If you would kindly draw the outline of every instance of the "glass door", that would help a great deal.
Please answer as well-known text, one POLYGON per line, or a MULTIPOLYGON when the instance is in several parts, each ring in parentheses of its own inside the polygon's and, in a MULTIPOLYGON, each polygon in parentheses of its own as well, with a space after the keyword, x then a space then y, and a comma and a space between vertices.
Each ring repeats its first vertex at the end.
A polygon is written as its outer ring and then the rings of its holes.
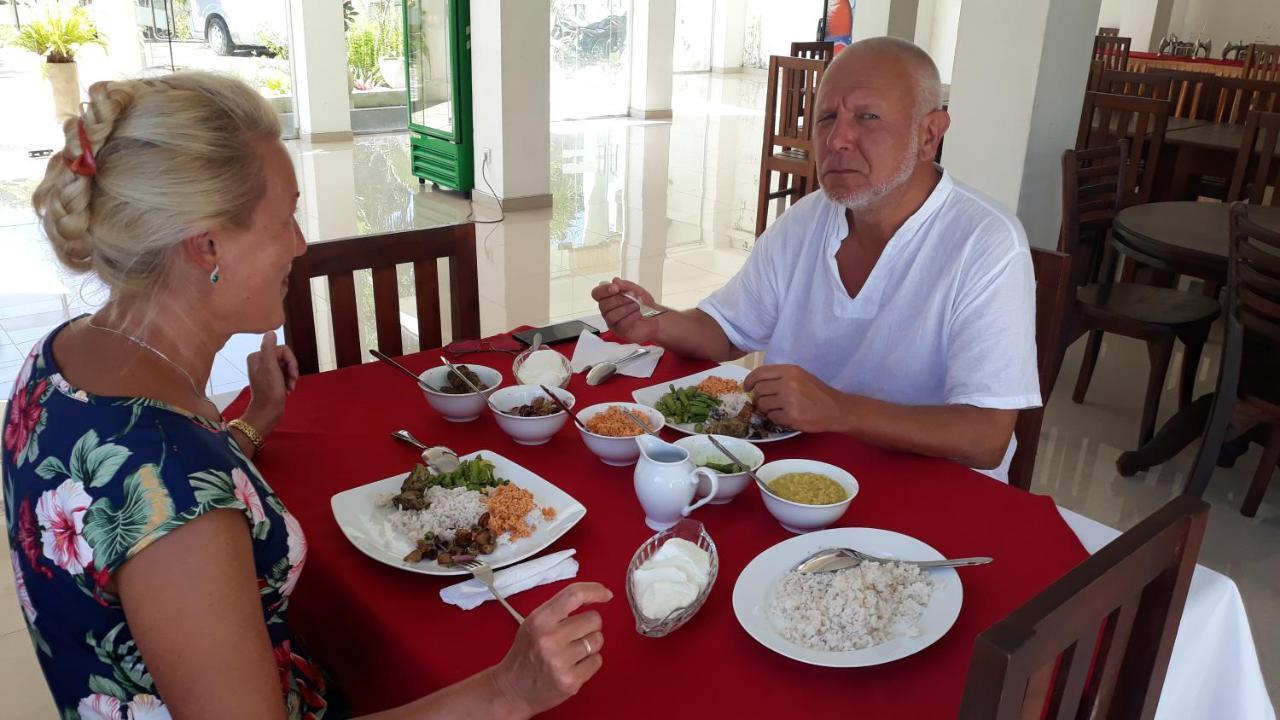
POLYGON ((628 110, 630 85, 630 48, 626 38, 631 6, 630 0, 551 0, 551 120, 627 115, 628 110))
POLYGON ((406 24, 410 31, 406 35, 410 124, 412 129, 447 140, 457 140, 453 91, 453 39, 450 27, 451 0, 409 0, 406 4, 406 24))

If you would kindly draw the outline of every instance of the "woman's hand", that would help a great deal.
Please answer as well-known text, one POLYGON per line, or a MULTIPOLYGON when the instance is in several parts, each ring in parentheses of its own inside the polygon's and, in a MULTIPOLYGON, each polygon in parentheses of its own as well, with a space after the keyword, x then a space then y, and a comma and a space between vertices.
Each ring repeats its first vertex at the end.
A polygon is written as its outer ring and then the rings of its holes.
POLYGON ((278 423, 283 415, 286 396, 295 388, 299 374, 297 360, 287 345, 277 345, 275 333, 266 333, 263 338, 260 350, 249 355, 247 359, 247 368, 251 398, 243 418, 263 436, 268 435, 278 423))
POLYGON ((576 693, 600 668, 603 662, 600 652, 604 644, 601 616, 595 610, 572 614, 584 605, 605 602, 612 598, 612 592, 599 583, 576 583, 567 587, 528 616, 518 631, 510 651, 494 671, 494 680, 501 695, 524 716, 534 715, 558 705, 576 693))

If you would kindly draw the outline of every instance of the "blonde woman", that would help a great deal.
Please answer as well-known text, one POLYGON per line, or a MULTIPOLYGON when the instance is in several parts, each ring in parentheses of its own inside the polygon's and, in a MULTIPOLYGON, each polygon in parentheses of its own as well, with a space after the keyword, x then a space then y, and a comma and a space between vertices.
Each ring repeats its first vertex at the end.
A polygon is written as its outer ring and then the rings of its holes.
MULTIPOLYGON (((250 461, 278 420, 298 372, 289 349, 275 344, 290 265, 306 248, 294 216, 299 191, 274 112, 253 90, 233 79, 200 73, 182 73, 156 79, 96 83, 81 117, 66 123, 66 147, 51 159, 33 203, 58 258, 71 270, 96 273, 112 290, 104 309, 59 327, 33 349, 15 386, 3 432, 4 505, 19 599, 41 665, 61 715, 87 720, 156 718, 316 718, 341 716, 338 695, 287 624, 285 609, 307 554, 303 531, 250 461), (227 422, 203 392, 216 353, 232 333, 265 333, 262 348, 247 359, 252 399, 243 416, 227 422)), ((576 610, 611 597, 602 585, 573 584, 528 617, 503 662, 458 684, 377 717, 525 717, 561 703, 601 667, 601 622, 597 612, 576 610)))

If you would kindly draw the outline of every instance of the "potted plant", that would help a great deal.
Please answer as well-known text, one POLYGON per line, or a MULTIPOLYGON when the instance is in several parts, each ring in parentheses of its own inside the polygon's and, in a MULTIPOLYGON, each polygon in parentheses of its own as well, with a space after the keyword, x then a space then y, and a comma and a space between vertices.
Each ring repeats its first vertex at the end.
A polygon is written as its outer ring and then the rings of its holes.
POLYGON ((44 72, 50 83, 53 95, 55 115, 59 122, 79 113, 80 95, 77 67, 75 57, 80 48, 88 44, 96 44, 105 47, 105 43, 85 9, 78 6, 69 6, 59 2, 49 4, 44 17, 30 22, 23 27, 17 41, 18 46, 45 58, 44 72))

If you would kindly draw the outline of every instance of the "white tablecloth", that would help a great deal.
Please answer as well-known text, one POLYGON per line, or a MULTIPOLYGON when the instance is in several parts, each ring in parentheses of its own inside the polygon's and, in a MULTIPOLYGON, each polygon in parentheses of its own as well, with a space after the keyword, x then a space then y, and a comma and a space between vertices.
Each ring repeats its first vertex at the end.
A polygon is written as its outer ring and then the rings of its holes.
MULTIPOLYGON (((1156 720, 1199 720, 1204 718, 1242 720, 1274 720, 1276 716, 1265 685, 1242 599, 1236 585, 1230 578, 1198 564, 1193 573, 1186 603, 1161 694, 1156 720)), ((1094 553, 1121 534, 1116 530, 1059 506, 1064 519, 1090 553, 1094 553)))

